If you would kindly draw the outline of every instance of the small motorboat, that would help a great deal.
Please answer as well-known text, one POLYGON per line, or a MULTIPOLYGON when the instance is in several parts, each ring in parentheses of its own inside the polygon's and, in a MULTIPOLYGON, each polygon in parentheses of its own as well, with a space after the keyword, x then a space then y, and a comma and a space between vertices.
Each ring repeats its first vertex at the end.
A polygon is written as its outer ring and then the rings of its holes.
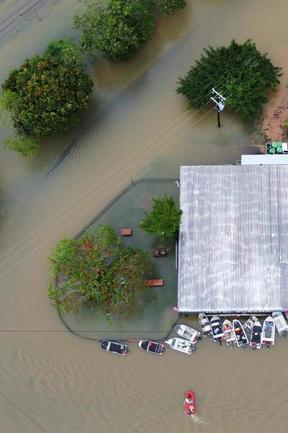
POLYGON ((198 318, 199 323, 201 328, 202 333, 204 337, 212 337, 212 329, 208 316, 204 313, 199 313, 198 318))
POLYGON ((192 343, 182 338, 170 338, 170 339, 166 341, 166 344, 170 346, 172 349, 191 355, 194 350, 195 352, 195 348, 194 348, 192 343))
POLYGON ((252 332, 252 329, 254 325, 258 320, 257 317, 253 315, 254 316, 250 316, 248 320, 243 324, 244 329, 247 331, 252 332))
POLYGON ((213 335, 213 339, 215 342, 219 342, 221 344, 224 337, 224 331, 223 333, 222 323, 220 317, 216 316, 212 316, 210 322, 212 329, 213 335))
POLYGON ((128 345, 120 343, 120 342, 106 340, 102 340, 104 341, 101 341, 101 348, 105 351, 114 353, 120 355, 124 356, 125 355, 128 353, 128 345))
POLYGON ((275 324, 274 319, 270 316, 269 316, 264 320, 262 333, 261 337, 261 341, 262 345, 264 345, 268 348, 273 345, 274 345, 275 341, 275 324))
POLYGON ((272 317, 274 320, 275 325, 279 335, 283 336, 287 336, 288 334, 288 325, 286 320, 283 315, 281 311, 277 311, 272 313, 272 317))
POLYGON ((262 348, 261 347, 261 340, 262 330, 262 326, 259 320, 257 320, 254 324, 251 331, 251 335, 250 346, 253 350, 262 348))
POLYGON ((247 335, 240 321, 236 319, 234 319, 232 323, 233 323, 233 330, 236 340, 237 346, 240 347, 246 348, 247 347, 249 342, 247 336, 247 335))
POLYGON ((184 401, 185 409, 185 414, 191 416, 192 416, 195 414, 196 410, 196 398, 195 393, 191 390, 185 392, 185 397, 184 401))
POLYGON ((199 339, 201 339, 201 333, 198 331, 184 324, 178 324, 174 326, 176 333, 181 337, 187 340, 193 344, 193 345, 196 344, 199 339))
POLYGON ((233 326, 231 321, 227 319, 225 319, 223 323, 223 329, 224 335, 223 339, 224 339, 227 345, 231 345, 235 343, 236 343, 236 339, 235 335, 233 331, 233 326))
POLYGON ((147 340, 140 340, 138 344, 139 348, 145 351, 159 355, 161 355, 164 353, 165 349, 165 345, 162 343, 158 343, 153 341, 147 340))

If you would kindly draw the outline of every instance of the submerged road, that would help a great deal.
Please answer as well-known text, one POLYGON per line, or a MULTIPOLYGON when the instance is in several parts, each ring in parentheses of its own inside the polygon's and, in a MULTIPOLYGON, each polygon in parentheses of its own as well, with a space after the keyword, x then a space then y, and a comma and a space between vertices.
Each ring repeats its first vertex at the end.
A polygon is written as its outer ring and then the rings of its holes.
MULTIPOLYGON (((247 146, 252 131, 236 118, 225 113, 222 130, 217 129, 214 114, 187 113, 184 101, 175 91, 177 78, 184 73, 206 45, 227 43, 234 37, 242 40, 249 36, 278 63, 286 56, 286 21, 287 3, 283 0, 263 0, 259 9, 259 0, 194 0, 189 9, 163 23, 142 53, 126 65, 112 65, 105 61, 97 61, 91 69, 95 84, 95 106, 92 110, 89 130, 81 130, 81 125, 72 133, 48 142, 37 157, 27 160, 1 147, 0 152, 1 217, 0 222, 0 388, 0 433, 59 433, 120 433, 183 433, 193 428, 194 432, 205 433, 212 428, 215 433, 226 432, 245 433, 252 428, 255 433, 286 432, 288 419, 283 383, 287 380, 287 343, 282 339, 272 351, 249 352, 228 350, 205 341, 193 358, 167 351, 163 359, 146 356, 131 345, 131 353, 125 359, 100 352, 98 346, 65 333, 47 297, 47 286, 50 278, 47 258, 56 242, 63 237, 75 235, 132 177, 141 175, 147 168, 149 176, 178 176, 180 164, 232 163, 243 153, 256 150, 247 146), (199 408, 195 424, 183 416, 183 392, 192 387, 196 390, 199 408), (59 157, 64 144, 69 143, 79 133, 79 141, 70 157, 47 178, 46 173, 51 163, 59 157), (264 32, 262 23, 275 17, 277 13, 277 33, 264 32), (263 389, 269 390, 269 406, 263 389), (109 108, 100 110, 108 102, 109 108), (260 20, 255 25, 255 15, 260 20)), ((72 15, 77 2, 62 0, 40 24, 35 20, 0 49, 2 78, 9 67, 18 64, 24 57, 42 49, 51 38, 69 36, 72 15)))
POLYGON ((24 0, 13 1, 9 0, 5 1, 0 4, 0 39, 7 37, 10 32, 14 32, 22 21, 33 15, 39 20, 42 20, 38 14, 37 10, 46 4, 54 4, 62 0, 30 0, 22 1, 24 0))

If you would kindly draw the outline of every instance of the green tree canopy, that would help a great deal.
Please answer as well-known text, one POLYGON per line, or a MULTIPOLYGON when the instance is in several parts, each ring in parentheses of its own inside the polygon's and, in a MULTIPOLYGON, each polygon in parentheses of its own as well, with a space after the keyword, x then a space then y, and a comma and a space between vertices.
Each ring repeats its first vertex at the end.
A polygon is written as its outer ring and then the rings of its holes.
POLYGON ((34 137, 50 136, 64 130, 79 119, 79 114, 87 105, 88 98, 92 88, 92 80, 83 70, 80 51, 70 40, 52 42, 42 56, 38 55, 26 60, 19 69, 11 71, 7 79, 2 85, 2 102, 10 112, 13 124, 16 130, 21 136, 34 137))
POLYGON ((94 0, 85 0, 85 10, 74 18, 74 25, 81 33, 81 45, 87 51, 93 54, 101 52, 107 57, 112 60, 117 61, 130 58, 140 49, 141 49, 155 27, 154 0, 110 0, 106 3, 100 3, 94 0))
POLYGON ((244 44, 239 44, 233 40, 228 47, 211 48, 205 49, 200 58, 187 74, 184 78, 180 78, 177 91, 187 97, 192 107, 199 108, 203 107, 209 101, 211 94, 211 90, 214 86, 226 99, 226 107, 241 114, 246 119, 255 118, 261 114, 263 105, 267 100, 267 94, 268 90, 276 88, 279 83, 279 78, 281 75, 280 68, 274 66, 266 54, 261 54, 252 41, 248 40, 244 44))
POLYGON ((164 239, 174 239, 179 229, 179 224, 180 226, 182 212, 172 197, 171 197, 164 193, 163 197, 157 198, 153 198, 153 204, 152 211, 146 214, 145 219, 140 223, 140 227, 149 233, 156 235, 164 239))
POLYGON ((151 270, 151 263, 148 255, 140 250, 131 248, 123 248, 119 237, 110 226, 101 226, 95 231, 88 230, 79 240, 61 240, 54 249, 50 258, 52 265, 52 274, 55 281, 49 288, 49 296, 54 302, 57 309, 62 312, 78 311, 81 303, 97 307, 105 312, 122 313, 131 311, 135 302, 136 295, 145 288, 144 280, 151 270))

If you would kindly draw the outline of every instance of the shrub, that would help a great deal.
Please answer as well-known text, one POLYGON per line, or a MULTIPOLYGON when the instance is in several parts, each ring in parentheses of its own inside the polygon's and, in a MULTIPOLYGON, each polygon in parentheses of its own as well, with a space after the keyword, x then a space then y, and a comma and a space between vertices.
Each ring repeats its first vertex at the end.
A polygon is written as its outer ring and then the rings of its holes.
POLYGON ((31 156, 37 153, 39 149, 39 143, 34 139, 30 137, 16 135, 15 137, 4 139, 4 144, 11 150, 16 151, 20 153, 24 156, 31 156))

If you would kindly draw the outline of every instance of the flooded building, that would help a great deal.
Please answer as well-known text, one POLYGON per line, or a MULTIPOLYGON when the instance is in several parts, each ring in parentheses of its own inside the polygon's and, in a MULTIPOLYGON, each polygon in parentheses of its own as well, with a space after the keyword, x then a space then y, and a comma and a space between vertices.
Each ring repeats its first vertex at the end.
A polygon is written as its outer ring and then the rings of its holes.
POLYGON ((288 309, 288 165, 227 165, 225 166, 182 166, 180 173, 180 206, 183 212, 179 236, 178 275, 178 308, 179 312, 236 313, 265 312, 288 309))

